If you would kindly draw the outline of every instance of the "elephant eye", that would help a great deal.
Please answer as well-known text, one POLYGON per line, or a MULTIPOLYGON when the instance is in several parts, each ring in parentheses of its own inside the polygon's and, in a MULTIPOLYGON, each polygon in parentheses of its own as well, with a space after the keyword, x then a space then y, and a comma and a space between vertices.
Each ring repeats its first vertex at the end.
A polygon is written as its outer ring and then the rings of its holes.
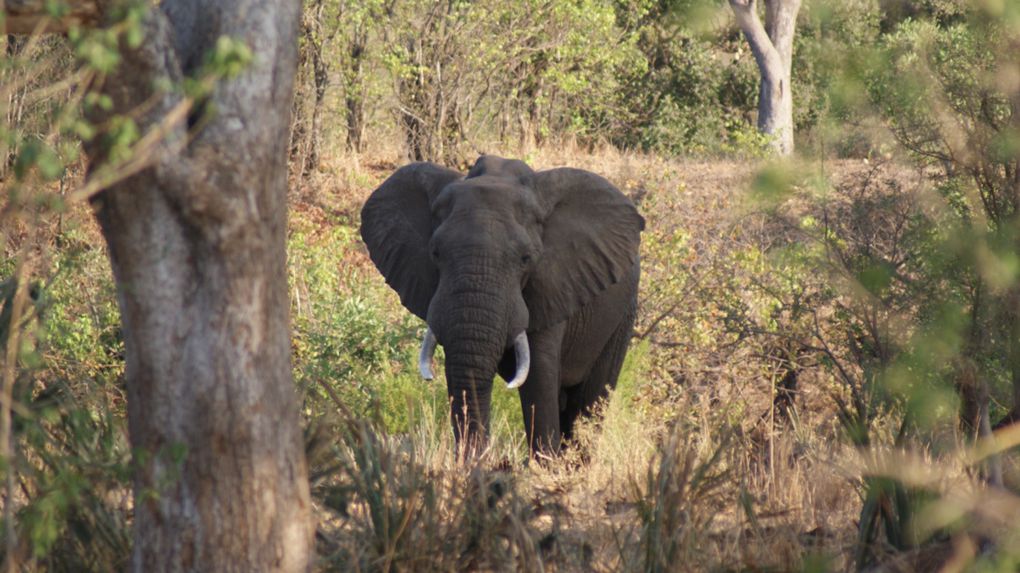
POLYGON ((438 261, 439 259, 439 249, 434 247, 431 251, 431 255, 433 259, 433 260, 438 261))
POLYGON ((528 265, 532 260, 532 258, 530 254, 526 254, 522 255, 521 260, 522 265, 528 265))

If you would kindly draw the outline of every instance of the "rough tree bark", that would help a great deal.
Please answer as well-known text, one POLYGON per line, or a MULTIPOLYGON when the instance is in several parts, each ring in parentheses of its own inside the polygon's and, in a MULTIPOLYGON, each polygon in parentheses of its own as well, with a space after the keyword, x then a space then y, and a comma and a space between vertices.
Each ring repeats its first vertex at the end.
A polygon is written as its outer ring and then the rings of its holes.
POLYGON ((761 77, 758 110, 758 127, 761 132, 772 137, 773 148, 779 155, 790 155, 794 151, 791 79, 792 50, 797 16, 802 0, 765 0, 766 20, 763 26, 757 11, 757 0, 729 0, 730 6, 755 58, 761 77))
MULTIPOLYGON (((125 340, 130 440, 135 454, 133 571, 307 571, 311 549, 310 502, 296 397, 292 386, 285 254, 287 141, 296 58, 300 0, 275 3, 255 0, 165 0, 145 17, 146 39, 138 49, 125 51, 121 66, 101 87, 114 101, 113 113, 133 112, 143 131, 160 124, 169 137, 151 158, 152 166, 92 198, 114 271, 125 340), (237 39, 251 47, 254 61, 236 79, 220 82, 210 97, 211 116, 199 122, 174 121, 187 104, 180 92, 156 91, 161 81, 195 74, 222 35, 237 39), (187 133, 190 122, 199 127, 187 133)), ((93 167, 104 163, 102 148, 88 149, 93 167)))

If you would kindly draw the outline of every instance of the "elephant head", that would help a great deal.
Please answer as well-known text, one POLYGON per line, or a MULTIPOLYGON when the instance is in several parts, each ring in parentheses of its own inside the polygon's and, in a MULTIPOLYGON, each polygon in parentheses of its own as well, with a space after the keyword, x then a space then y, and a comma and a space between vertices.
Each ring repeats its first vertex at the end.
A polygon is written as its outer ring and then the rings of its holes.
POLYGON ((645 223, 631 202, 606 179, 584 170, 565 168, 536 172, 520 161, 482 155, 464 178, 460 173, 431 163, 415 163, 399 169, 374 191, 363 207, 361 233, 374 263, 408 309, 429 324, 419 363, 424 376, 431 377, 431 355, 437 341, 445 347, 447 384, 455 435, 460 447, 483 445, 487 434, 492 383, 503 355, 515 357, 516 367, 509 384, 513 388, 526 382, 530 353, 527 333, 540 331, 567 319, 601 292, 627 275, 636 263, 639 237, 645 223))

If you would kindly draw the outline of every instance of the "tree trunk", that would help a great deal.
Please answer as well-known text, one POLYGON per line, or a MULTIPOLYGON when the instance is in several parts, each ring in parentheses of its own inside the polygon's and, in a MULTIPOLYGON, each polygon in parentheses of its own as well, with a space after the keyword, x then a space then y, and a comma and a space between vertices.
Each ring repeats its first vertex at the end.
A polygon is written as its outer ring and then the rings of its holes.
POLYGON ((790 155, 794 151, 791 75, 792 51, 797 16, 802 0, 766 0, 766 21, 764 27, 757 13, 756 0, 730 0, 729 3, 754 55, 761 77, 758 111, 758 127, 761 132, 772 137, 772 148, 780 155, 790 155))
POLYGON ((1008 368, 1010 373, 1012 390, 1012 403, 1010 411, 994 425, 994 429, 998 429, 1020 421, 1020 285, 1013 285, 1006 294, 1004 301, 1005 327, 1007 334, 1006 347, 1008 368))
POLYGON ((314 0, 308 7, 301 22, 301 38, 297 70, 298 69, 293 108, 290 150, 290 167, 295 170, 295 174, 303 179, 307 178, 318 168, 321 154, 321 141, 323 108, 328 81, 328 66, 323 54, 326 38, 322 23, 325 17, 323 0, 314 0), (307 91, 311 89, 311 101, 307 91), (311 86, 307 85, 310 78, 311 86))
MULTIPOLYGON (((0 111, 4 116, 5 126, 13 126, 20 125, 23 119, 25 98, 28 88, 24 85, 19 89, 8 90, 6 102, 0 102, 0 111)), ((13 166, 19 152, 16 137, 13 146, 7 140, 0 142, 0 181, 5 180, 9 171, 13 166)), ((1 35, 4 39, 3 53, 9 62, 18 57, 28 40, 28 36, 1 35)), ((18 66, 14 66, 0 71, 0 81, 12 83, 8 85, 17 85, 29 71, 18 66)))
POLYGON ((408 156, 411 161, 424 161, 432 159, 428 155, 427 140, 427 127, 422 119, 416 114, 423 108, 419 103, 423 89, 417 75, 415 79, 398 81, 397 97, 403 102, 403 108, 399 111, 401 122, 403 126, 408 156))
POLYGON ((321 155, 322 119, 326 90, 328 86, 328 67, 322 53, 321 43, 312 53, 314 96, 308 146, 303 172, 307 175, 318 169, 321 155))
MULTIPOLYGON (((130 441, 135 454, 133 571, 307 571, 311 550, 310 501, 297 404, 291 377, 288 304, 285 260, 287 148, 300 2, 265 3, 252 0, 165 0, 145 17, 146 40, 137 50, 125 50, 122 64, 102 85, 119 115, 134 111, 142 132, 160 124, 168 139, 151 157, 151 166, 96 196, 93 200, 114 271, 125 339, 130 441), (178 81, 197 70, 222 36, 240 39, 253 50, 252 63, 235 79, 221 81, 211 95, 211 117, 197 123, 202 130, 190 134, 178 111, 187 104, 180 91, 154 91, 160 80, 178 81)), ((104 162, 104 150, 94 146, 88 150, 93 173, 104 162)))
POLYGON ((364 62, 366 56, 367 42, 367 32, 358 35, 353 41, 349 49, 350 71, 350 77, 345 88, 345 96, 347 131, 346 138, 348 149, 355 152, 362 152, 365 125, 364 88, 365 81, 364 62))
POLYGON ((324 54, 327 36, 323 23, 325 19, 324 4, 323 0, 315 0, 310 12, 312 22, 307 24, 308 28, 306 39, 311 58, 314 98, 312 106, 310 122, 307 135, 307 150, 303 160, 302 175, 307 176, 319 168, 321 152, 322 130, 322 120, 324 109, 326 92, 329 82, 329 67, 324 54))
MULTIPOLYGON (((1020 283, 1014 283, 1008 291, 1005 302, 1008 330, 1007 352, 1011 375, 1012 395, 1012 403, 1010 411, 995 425, 996 429, 1020 422, 1020 283)), ((1015 232, 1020 229, 1020 157, 1012 160, 1012 179, 1008 185, 1013 215, 1011 224, 1015 232)), ((1020 133, 1020 87, 1015 87, 1011 94, 1009 132, 1016 134, 1020 133)), ((1014 35, 1010 46, 1013 50, 1020 49, 1020 36, 1014 35)), ((1014 240, 1014 252, 1020 252, 1020 240, 1014 240)), ((1010 168, 1006 167, 1006 173, 1010 173, 1010 168)))
MULTIPOLYGON (((289 149, 289 159, 288 163, 298 177, 304 178, 306 149, 310 128, 308 120, 305 73, 308 56, 307 49, 300 49, 297 67, 292 104, 289 149)), ((302 44, 307 47, 307 42, 302 44)))
POLYGON ((346 96, 347 120, 347 134, 346 136, 347 146, 350 151, 359 152, 363 151, 363 147, 365 124, 365 111, 363 94, 346 96))
MULTIPOLYGON (((973 357, 979 356, 979 349, 985 347, 985 336, 982 317, 985 310, 985 286, 981 280, 976 281, 971 296, 971 310, 969 330, 962 354, 958 357, 956 369, 956 384, 960 399, 960 428, 969 440, 991 440, 990 407, 990 390, 987 380, 975 362, 973 357)), ((988 457, 983 468, 984 477, 991 485, 1002 486, 1002 466, 1000 456, 996 454, 988 457)))

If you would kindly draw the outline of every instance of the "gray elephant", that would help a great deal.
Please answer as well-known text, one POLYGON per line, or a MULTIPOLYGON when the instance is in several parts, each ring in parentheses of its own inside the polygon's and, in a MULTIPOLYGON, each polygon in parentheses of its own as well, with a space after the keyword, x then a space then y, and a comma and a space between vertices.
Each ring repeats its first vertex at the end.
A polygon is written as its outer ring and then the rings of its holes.
POLYGON ((519 391, 531 453, 558 453, 562 439, 570 438, 575 421, 615 386, 632 332, 639 278, 639 244, 644 222, 632 202, 604 178, 584 170, 565 168, 536 172, 521 161, 482 155, 466 175, 431 163, 417 163, 400 168, 372 193, 362 209, 361 234, 372 260, 407 308, 428 323, 418 363, 423 377, 432 378, 431 361, 437 342, 446 350, 446 376, 455 436, 461 451, 477 451, 486 441, 493 378, 497 372, 519 391))

